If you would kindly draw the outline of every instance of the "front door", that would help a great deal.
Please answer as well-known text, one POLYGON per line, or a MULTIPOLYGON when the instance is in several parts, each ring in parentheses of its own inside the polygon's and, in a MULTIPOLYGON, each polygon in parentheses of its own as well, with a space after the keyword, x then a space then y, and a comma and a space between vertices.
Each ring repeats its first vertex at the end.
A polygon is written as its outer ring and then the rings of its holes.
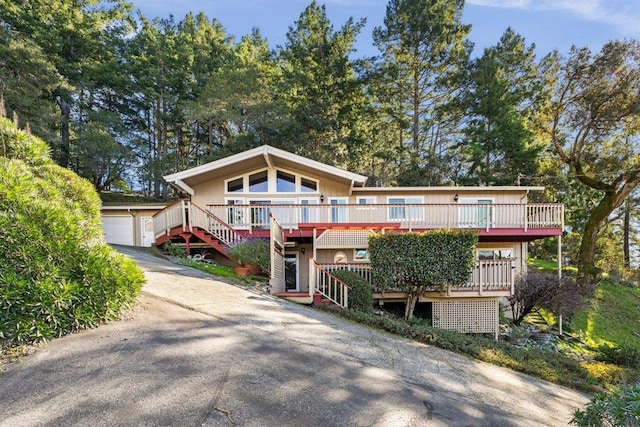
POLYGON ((141 225, 142 235, 141 239, 142 239, 141 243, 143 247, 150 247, 155 241, 154 229, 153 224, 153 217, 141 217, 141 225))
POLYGON ((284 261, 285 265, 285 275, 286 291, 298 291, 298 257, 297 253, 285 253, 284 261))

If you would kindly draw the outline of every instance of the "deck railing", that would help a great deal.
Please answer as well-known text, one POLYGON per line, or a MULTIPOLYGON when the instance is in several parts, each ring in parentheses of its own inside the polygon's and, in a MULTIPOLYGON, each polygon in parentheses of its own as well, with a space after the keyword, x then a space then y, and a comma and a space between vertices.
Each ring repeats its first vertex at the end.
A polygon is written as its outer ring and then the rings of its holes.
MULTIPOLYGON (((467 283, 460 286, 451 287, 446 291, 453 295, 462 292, 474 292, 481 296, 485 292, 499 291, 508 292, 513 295, 514 277, 513 260, 509 259, 504 259, 500 260, 475 260, 475 264, 467 283)), ((337 270, 344 269, 352 271, 365 279, 372 287, 375 291, 377 287, 373 279, 372 270, 370 264, 354 263, 349 264, 321 264, 320 266, 327 272, 332 273, 337 270)))
POLYGON ((451 203, 447 204, 323 204, 306 205, 292 204, 207 205, 208 210, 228 224, 237 229, 269 229, 269 213, 275 215, 285 229, 295 229, 305 224, 389 224, 403 229, 470 228, 478 229, 511 228, 527 230, 533 228, 563 228, 563 204, 481 204, 451 203))
POLYGON ((154 233, 156 238, 164 234, 168 234, 170 230, 176 227, 182 227, 183 231, 191 231, 193 226, 206 230, 224 244, 231 247, 243 238, 231 227, 215 215, 207 210, 203 209, 187 200, 181 200, 153 215, 154 233))
POLYGON ((348 301, 350 286, 345 283, 333 275, 331 271, 327 270, 324 265, 321 265, 311 259, 309 263, 310 278, 309 291, 311 295, 317 292, 321 294, 325 298, 342 307, 348 307, 348 301))
POLYGON ((168 206, 161 211, 157 213, 153 216, 154 234, 156 239, 164 234, 168 234, 170 230, 181 225, 185 230, 188 225, 187 221, 188 215, 188 202, 184 200, 180 200, 168 206))

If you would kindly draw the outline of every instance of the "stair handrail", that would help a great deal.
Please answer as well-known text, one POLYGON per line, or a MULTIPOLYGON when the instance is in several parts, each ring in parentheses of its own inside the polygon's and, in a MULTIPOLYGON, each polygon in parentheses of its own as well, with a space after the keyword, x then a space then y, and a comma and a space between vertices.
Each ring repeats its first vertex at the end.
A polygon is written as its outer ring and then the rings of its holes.
POLYGON ((191 205, 206 215, 209 220, 209 224, 205 224, 204 226, 196 224, 196 226, 204 229, 210 233, 224 244, 230 247, 240 242, 244 239, 243 236, 238 233, 228 224, 208 210, 202 208, 192 202, 191 205), (215 227, 212 225, 215 224, 215 227))
POLYGON ((329 278, 333 283, 339 284, 342 291, 338 296, 337 287, 333 286, 325 287, 324 281, 321 289, 317 280, 312 281, 314 287, 313 292, 318 292, 325 298, 338 305, 344 308, 348 308, 348 291, 353 288, 320 265, 313 258, 311 261, 317 270, 329 278))

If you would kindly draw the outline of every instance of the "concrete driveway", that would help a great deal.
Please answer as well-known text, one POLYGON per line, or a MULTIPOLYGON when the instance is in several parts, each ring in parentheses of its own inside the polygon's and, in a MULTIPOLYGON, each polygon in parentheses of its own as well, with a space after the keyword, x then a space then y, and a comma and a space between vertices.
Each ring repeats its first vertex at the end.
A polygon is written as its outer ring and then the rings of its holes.
POLYGON ((117 248, 135 259, 144 270, 148 280, 138 307, 123 320, 55 340, 0 373, 0 426, 68 425, 109 426, 557 426, 568 424, 573 411, 588 402, 587 396, 556 385, 344 321, 318 311, 215 280, 204 274, 154 257, 141 250, 117 248))

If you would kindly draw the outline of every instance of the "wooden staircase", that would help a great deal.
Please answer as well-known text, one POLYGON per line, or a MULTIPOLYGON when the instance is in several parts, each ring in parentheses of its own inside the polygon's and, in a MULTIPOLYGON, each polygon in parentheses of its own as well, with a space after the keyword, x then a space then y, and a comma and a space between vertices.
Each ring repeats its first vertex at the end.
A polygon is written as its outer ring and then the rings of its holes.
POLYGON ((161 245, 175 238, 180 238, 185 241, 187 254, 190 254, 191 245, 191 238, 195 237, 218 252, 235 261, 227 252, 230 247, 244 240, 243 236, 236 232, 233 228, 211 212, 198 206, 186 199, 169 206, 154 216, 154 229, 157 221, 161 226, 160 230, 155 230, 157 245, 161 245))

